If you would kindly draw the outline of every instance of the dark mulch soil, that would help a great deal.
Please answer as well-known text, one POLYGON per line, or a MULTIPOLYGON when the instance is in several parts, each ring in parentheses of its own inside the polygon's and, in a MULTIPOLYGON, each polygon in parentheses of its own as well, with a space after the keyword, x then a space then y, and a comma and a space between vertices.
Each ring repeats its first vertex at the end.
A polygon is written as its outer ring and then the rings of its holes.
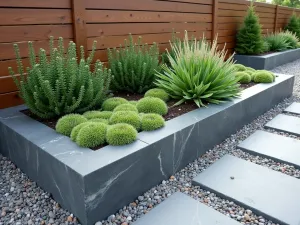
POLYGON ((35 120, 36 120, 40 122, 53 129, 55 129, 56 124, 58 119, 60 118, 58 116, 57 118, 45 119, 41 118, 32 113, 29 109, 25 109, 27 110, 22 110, 21 112, 35 120))
POLYGON ((250 83, 246 84, 242 84, 239 86, 243 89, 241 90, 244 90, 253 86, 257 84, 253 82, 250 83))

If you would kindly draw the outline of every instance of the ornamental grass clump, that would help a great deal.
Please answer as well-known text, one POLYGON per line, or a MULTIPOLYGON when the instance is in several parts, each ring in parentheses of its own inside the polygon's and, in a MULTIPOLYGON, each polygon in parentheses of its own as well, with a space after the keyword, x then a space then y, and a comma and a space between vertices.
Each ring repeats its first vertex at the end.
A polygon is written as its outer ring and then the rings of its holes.
POLYGON ((155 78, 155 72, 159 67, 159 52, 157 44, 153 42, 153 45, 149 46, 147 44, 143 44, 140 36, 135 44, 132 37, 130 34, 129 40, 125 40, 124 49, 121 45, 119 49, 108 50, 108 58, 109 64, 113 74, 112 87, 113 90, 122 91, 126 91, 136 93, 143 93, 149 89, 153 87, 153 82, 155 78))
POLYGON ((168 108, 165 102, 159 98, 153 97, 144 97, 138 101, 137 108, 140 113, 155 113, 161 115, 166 115, 168 112, 168 108))
POLYGON ((299 40, 296 35, 289 31, 284 31, 286 32, 280 32, 271 34, 264 37, 265 41, 268 43, 270 52, 271 51, 284 51, 290 49, 296 49, 298 44, 299 40))
POLYGON ((116 146, 124 145, 132 143, 137 139, 137 134, 138 134, 135 128, 132 126, 128 124, 124 123, 117 123, 119 124, 112 125, 108 127, 106 137, 107 142, 111 145, 116 146))
POLYGON ((135 105, 128 103, 124 104, 122 104, 116 107, 113 112, 122 111, 132 111, 138 113, 137 107, 135 105))
POLYGON ((55 128, 58 133, 68 136, 70 136, 71 133, 73 128, 80 124, 88 121, 85 117, 79 114, 70 114, 62 117, 58 120, 55 128))
POLYGON ((92 148, 104 144, 106 140, 106 137, 107 125, 103 123, 99 123, 95 122, 82 127, 79 131, 76 138, 76 143, 81 147, 92 148))
MULTIPOLYGON (((194 101, 198 107, 203 106, 208 102, 217 104, 229 99, 239 96, 241 91, 238 83, 238 79, 235 75, 236 70, 234 66, 232 55, 226 60, 226 52, 224 48, 222 51, 217 50, 217 40, 213 41, 212 47, 207 41, 203 39, 200 41, 195 40, 191 45, 186 31, 183 48, 179 48, 175 45, 171 45, 172 49, 175 53, 175 58, 173 58, 169 55, 172 67, 170 68, 165 65, 162 65, 162 72, 157 72, 157 79, 155 83, 158 87, 163 89, 168 93, 171 98, 179 100, 175 105, 183 104, 186 101, 194 101)), ((140 111, 138 103, 138 110, 140 111)))
POLYGON ((109 121, 109 125, 110 124, 124 123, 132 125, 136 130, 139 130, 141 125, 140 118, 137 112, 129 111, 116 111, 118 112, 114 112, 109 121))
POLYGON ((150 131, 158 129, 164 126, 165 124, 165 122, 164 118, 160 115, 152 113, 148 113, 150 114, 145 114, 141 116, 141 130, 146 131, 150 131))
POLYGON ((89 57, 85 59, 83 47, 81 45, 81 56, 79 62, 77 62, 76 46, 74 42, 70 42, 65 54, 63 42, 63 38, 59 38, 57 49, 54 46, 54 41, 52 36, 50 39, 50 57, 47 57, 45 49, 40 49, 38 56, 38 63, 36 57, 32 42, 28 42, 29 50, 29 56, 30 66, 26 68, 27 77, 25 74, 18 45, 14 45, 17 60, 18 72, 21 76, 19 81, 11 67, 9 70, 20 92, 21 97, 32 113, 41 118, 51 118, 71 113, 82 113, 94 108, 100 107, 103 101, 106 97, 110 86, 111 74, 110 70, 104 68, 101 62, 97 61, 94 66, 95 68, 92 73, 90 67, 94 54, 96 46, 95 41, 89 57))
POLYGON ((144 96, 147 97, 155 97, 159 98, 164 101, 167 102, 169 100, 169 96, 168 94, 165 90, 157 88, 155 88, 148 90, 145 94, 144 96))
POLYGON ((122 104, 128 103, 129 102, 125 99, 120 97, 113 97, 111 98, 110 98, 104 101, 102 105, 102 109, 105 111, 112 111, 118 106, 122 104))

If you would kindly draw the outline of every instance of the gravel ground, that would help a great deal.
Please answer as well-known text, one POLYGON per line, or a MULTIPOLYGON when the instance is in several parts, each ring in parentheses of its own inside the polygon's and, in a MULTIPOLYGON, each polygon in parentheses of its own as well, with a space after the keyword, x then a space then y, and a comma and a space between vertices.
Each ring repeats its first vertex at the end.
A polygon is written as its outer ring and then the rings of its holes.
MULTIPOLYGON (((262 126, 273 118, 294 101, 300 101, 299 95, 300 83, 300 60, 277 68, 273 72, 291 74, 296 75, 295 92, 292 98, 287 99, 251 123, 247 125, 220 144, 216 146, 201 157, 176 174, 137 198, 133 203, 120 209, 118 213, 112 215, 105 221, 97 222, 96 225, 126 225, 130 224, 144 214, 148 212, 155 206, 177 191, 183 192, 225 214, 245 224, 273 225, 272 221, 269 221, 262 217, 256 215, 249 210, 219 197, 213 193, 204 190, 199 187, 192 186, 191 182, 194 177, 224 155, 229 154, 239 157, 269 168, 295 177, 300 179, 300 171, 291 166, 258 156, 254 156, 237 149, 236 146, 258 129, 266 130, 262 126)), ((0 225, 12 224, 21 225, 32 224, 75 225, 80 224, 72 214, 63 209, 52 199, 50 195, 41 189, 24 174, 11 162, 7 158, 0 156, 0 217, 0 225)), ((285 133, 268 130, 268 131, 295 138, 294 136, 285 133)))

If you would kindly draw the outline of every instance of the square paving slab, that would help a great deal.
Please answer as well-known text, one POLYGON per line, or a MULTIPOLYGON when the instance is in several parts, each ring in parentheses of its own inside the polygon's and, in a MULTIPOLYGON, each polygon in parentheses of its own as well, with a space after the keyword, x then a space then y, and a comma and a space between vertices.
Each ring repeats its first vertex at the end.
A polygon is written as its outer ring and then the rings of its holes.
POLYGON ((202 188, 207 189, 216 193, 225 198, 232 200, 245 207, 252 209, 252 211, 269 219, 276 223, 290 225, 300 225, 300 180, 284 174, 230 155, 226 155, 196 177, 194 178, 193 183, 194 185, 198 185, 202 188))
POLYGON ((293 102, 295 103, 292 103, 289 107, 284 110, 286 112, 292 113, 300 115, 300 103, 293 102))
POLYGON ((176 192, 170 197, 152 210, 147 214, 138 220, 132 225, 239 225, 240 223, 226 216, 198 201, 180 192, 176 192))
POLYGON ((265 125, 266 128, 274 129, 275 130, 284 132, 292 134, 298 136, 300 136, 300 118, 293 116, 286 115, 282 114, 280 114, 277 116, 265 125))
POLYGON ((252 154, 265 156, 273 159, 276 161, 278 161, 292 165, 300 169, 300 141, 292 138, 286 137, 279 135, 263 131, 257 131, 244 141, 238 145, 238 149, 239 148, 252 154))

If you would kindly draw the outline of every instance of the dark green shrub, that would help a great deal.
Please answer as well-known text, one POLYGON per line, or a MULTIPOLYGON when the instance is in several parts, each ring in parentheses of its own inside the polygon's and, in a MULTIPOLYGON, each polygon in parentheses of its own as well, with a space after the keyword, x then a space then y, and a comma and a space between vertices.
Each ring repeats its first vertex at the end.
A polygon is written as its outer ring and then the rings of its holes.
POLYGON ((110 67, 112 71, 113 76, 112 85, 113 90, 133 92, 136 93, 142 93, 153 87, 153 82, 155 78, 155 72, 159 67, 159 52, 158 47, 156 43, 150 46, 142 43, 141 37, 139 37, 138 42, 135 44, 131 35, 129 37, 129 41, 125 40, 125 44, 124 48, 114 49, 112 50, 108 49, 108 59, 110 67))
POLYGON ((108 119, 96 118, 89 120, 91 122, 98 122, 102 123, 107 124, 109 123, 108 119))
POLYGON ((89 148, 95 147, 101 145, 105 143, 106 137, 107 125, 102 123, 99 123, 95 122, 82 127, 77 135, 76 142, 80 147, 84 147, 89 148))
POLYGON ((160 115, 152 113, 148 114, 144 114, 141 118, 141 129, 144 131, 150 131, 158 129, 164 126, 165 122, 164 118, 160 115))
POLYGON ((256 83, 272 83, 275 79, 272 73, 271 73, 267 71, 257 71, 254 75, 253 81, 256 83))
POLYGON ((106 137, 107 142, 111 145, 117 146, 129 144, 134 142, 137 138, 137 133, 136 129, 132 126, 128 124, 124 123, 120 123, 118 124, 112 125, 108 127, 106 137))
POLYGON ((246 70, 246 67, 244 65, 240 64, 234 64, 234 68, 239 72, 241 72, 246 70))
MULTIPOLYGON (((187 33, 185 35, 183 48, 172 45, 171 46, 176 55, 174 60, 170 55, 171 69, 165 65, 162 66, 163 71, 157 73, 156 85, 160 88, 164 89, 172 99, 176 99, 179 101, 174 105, 178 105, 188 101, 194 101, 199 107, 204 106, 204 102, 215 103, 219 103, 234 97, 239 96, 240 90, 238 80, 234 75, 235 71, 232 56, 225 60, 226 52, 224 49, 220 51, 217 50, 217 43, 215 40, 212 45, 204 40, 198 41, 195 39, 193 44, 190 44, 187 33)), ((155 106, 151 104, 154 109, 141 111, 138 103, 137 109, 138 107, 139 112, 152 113, 157 113, 163 115, 168 111, 160 112, 155 111, 155 106)), ((146 104, 144 104, 146 109, 150 107, 146 104)))
POLYGON ((300 27, 298 19, 295 13, 293 13, 289 20, 289 21, 286 27, 285 26, 285 30, 287 30, 293 33, 294 34, 300 39, 300 27))
POLYGON ((151 89, 146 92, 144 96, 147 97, 155 97, 159 98, 164 101, 167 102, 169 100, 169 96, 167 92, 165 90, 157 88, 153 88, 155 89, 151 89))
POLYGON ((60 118, 57 122, 56 127, 56 131, 61 134, 68 136, 70 136, 72 129, 79 124, 89 121, 83 116, 78 114, 69 114, 60 118))
POLYGON ((244 21, 242 26, 239 30, 237 36, 236 43, 236 47, 235 49, 237 53, 246 55, 259 54, 263 52, 264 50, 264 44, 263 39, 261 33, 262 33, 261 26, 259 22, 259 17, 256 15, 255 10, 253 5, 251 5, 248 9, 247 15, 245 16, 244 21))
POLYGON ((76 126, 72 129, 70 137, 72 141, 76 142, 76 139, 79 132, 81 128, 87 125, 92 124, 92 121, 88 121, 88 122, 81 123, 76 126))
POLYGON ((246 72, 237 72, 236 75, 239 79, 239 82, 242 84, 247 84, 251 82, 251 75, 246 72))
POLYGON ((140 118, 138 114, 138 113, 130 111, 117 111, 119 112, 114 112, 109 121, 109 124, 126 123, 132 125, 137 130, 139 130, 141 125, 140 122, 140 118))
POLYGON ((158 114, 163 115, 167 114, 168 110, 168 108, 165 102, 162 100, 158 98, 154 97, 144 97, 138 101, 137 108, 140 113, 154 113, 158 114))
POLYGON ((116 107, 113 112, 122 111, 132 111, 138 113, 137 107, 135 105, 128 103, 124 104, 122 104, 116 107))
POLYGON ((96 42, 94 44, 91 53, 85 61, 83 46, 81 49, 81 58, 77 63, 76 47, 75 43, 71 41, 66 54, 64 52, 63 41, 60 37, 58 47, 54 48, 53 36, 50 39, 50 57, 49 60, 44 49, 40 49, 38 56, 39 59, 37 64, 35 54, 32 42, 28 42, 30 67, 27 68, 27 78, 24 74, 24 70, 18 46, 16 43, 14 46, 17 60, 18 72, 20 75, 20 82, 16 77, 14 72, 11 67, 9 70, 19 90, 22 98, 32 113, 42 118, 51 118, 75 112, 82 113, 96 107, 100 107, 108 92, 111 76, 111 72, 105 68, 99 61, 96 62, 94 72, 91 72, 90 67, 94 54, 96 42))
POLYGON ((139 101, 132 100, 128 102, 128 103, 133 105, 136 106, 138 102, 139 101))
POLYGON ((116 107, 122 104, 128 103, 129 102, 125 99, 120 97, 112 97, 114 98, 110 98, 104 101, 102 105, 102 109, 105 111, 113 111, 115 108, 116 107))

